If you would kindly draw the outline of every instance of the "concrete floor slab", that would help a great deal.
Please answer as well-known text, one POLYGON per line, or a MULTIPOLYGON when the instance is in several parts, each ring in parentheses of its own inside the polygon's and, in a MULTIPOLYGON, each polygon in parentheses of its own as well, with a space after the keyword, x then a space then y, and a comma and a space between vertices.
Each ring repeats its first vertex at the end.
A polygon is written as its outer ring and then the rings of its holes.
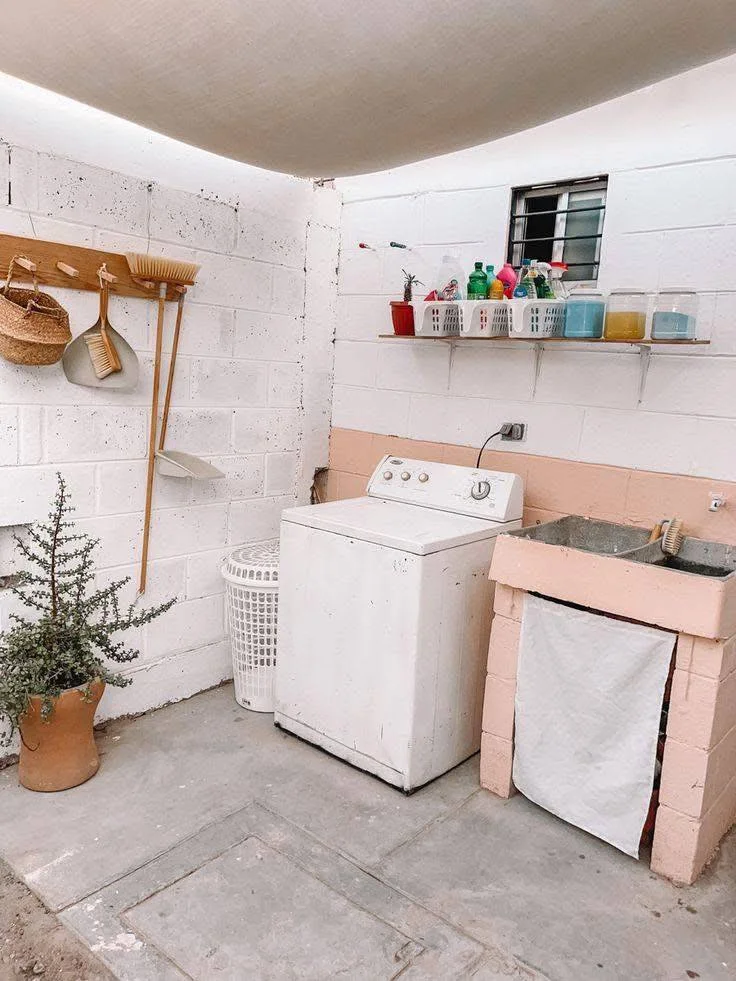
POLYGON ((650 872, 645 861, 638 863, 600 841, 558 819, 519 796, 506 801, 485 793, 476 796, 378 864, 379 875, 484 943, 509 951, 526 964, 538 967, 556 981, 673 981, 697 977, 711 981, 732 981, 736 975, 736 836, 728 838, 716 863, 694 886, 679 889, 650 872))
POLYGON ((62 909, 153 858, 207 824, 215 822, 256 799, 281 812, 336 848, 364 863, 370 864, 479 789, 477 757, 409 798, 274 727, 271 716, 250 713, 236 705, 229 685, 127 723, 110 723, 98 740, 102 757, 100 772, 92 781, 62 794, 34 794, 18 786, 15 766, 0 773, 0 813, 3 817, 2 855, 53 910, 62 909))
POLYGON ((257 839, 251 837, 182 880, 158 892, 128 912, 126 918, 136 933, 145 936, 191 977, 202 978, 212 975, 227 981, 240 981, 244 976, 272 981, 287 981, 295 976, 313 981, 340 975, 360 981, 390 977, 423 949, 380 920, 363 911, 257 839))
POLYGON ((0 851, 122 981, 210 981, 215 977, 249 978, 370 977, 375 979, 513 981, 726 981, 736 977, 736 835, 727 839, 712 869, 693 887, 677 889, 638 863, 518 797, 505 802, 479 789, 475 759, 410 797, 273 728, 270 718, 240 710, 227 687, 135 720, 111 724, 99 741, 104 754, 101 772, 85 786, 59 795, 32 794, 17 787, 15 767, 0 774, 0 851))
MULTIPOLYGON (((160 857, 61 913, 62 921, 80 935, 122 981, 209 981, 213 978, 291 979, 345 977, 386 981, 399 975, 412 981, 464 979, 486 960, 489 953, 478 943, 280 817, 258 805, 250 805, 178 845, 160 857), (296 936, 310 947, 308 955, 292 947, 296 936)), ((501 951, 493 951, 494 960, 507 966, 506 978, 528 979, 528 975, 501 951)))

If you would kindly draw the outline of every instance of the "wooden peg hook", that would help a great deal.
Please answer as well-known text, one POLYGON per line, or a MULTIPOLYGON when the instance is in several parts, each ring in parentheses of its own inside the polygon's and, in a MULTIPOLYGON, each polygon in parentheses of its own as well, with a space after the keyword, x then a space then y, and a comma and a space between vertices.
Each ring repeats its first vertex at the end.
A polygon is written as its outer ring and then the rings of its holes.
POLYGON ((56 261, 56 268, 71 278, 77 278, 79 275, 79 270, 72 266, 66 263, 61 261, 56 261))
POLYGON ((100 280, 103 280, 108 283, 113 283, 117 282, 117 276, 112 274, 107 271, 105 264, 104 264, 98 269, 97 274, 100 280))
POLYGON ((17 256, 14 258, 14 262, 31 273, 35 273, 37 268, 36 263, 32 262, 31 260, 24 256, 17 256))

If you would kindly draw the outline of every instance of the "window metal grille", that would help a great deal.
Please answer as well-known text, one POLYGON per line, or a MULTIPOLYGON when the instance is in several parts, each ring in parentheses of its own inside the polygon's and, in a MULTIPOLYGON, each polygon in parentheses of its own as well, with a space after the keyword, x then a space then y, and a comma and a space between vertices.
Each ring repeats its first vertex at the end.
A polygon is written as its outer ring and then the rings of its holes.
POLYGON ((568 281, 595 283, 598 277, 601 243, 606 204, 607 175, 589 178, 517 188, 513 190, 508 242, 507 260, 518 269, 525 258, 548 262, 564 262, 569 266, 564 278, 568 281))

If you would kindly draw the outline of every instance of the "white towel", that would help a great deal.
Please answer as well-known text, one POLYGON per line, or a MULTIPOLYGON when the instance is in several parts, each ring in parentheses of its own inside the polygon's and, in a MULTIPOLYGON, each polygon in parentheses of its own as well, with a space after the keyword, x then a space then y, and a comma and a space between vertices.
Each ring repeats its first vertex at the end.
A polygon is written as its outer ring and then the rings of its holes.
POLYGON ((582 611, 527 594, 522 623, 516 696, 516 720, 513 780, 520 792, 545 809, 638 858, 640 837, 650 804, 662 703, 676 636, 671 633, 582 611))

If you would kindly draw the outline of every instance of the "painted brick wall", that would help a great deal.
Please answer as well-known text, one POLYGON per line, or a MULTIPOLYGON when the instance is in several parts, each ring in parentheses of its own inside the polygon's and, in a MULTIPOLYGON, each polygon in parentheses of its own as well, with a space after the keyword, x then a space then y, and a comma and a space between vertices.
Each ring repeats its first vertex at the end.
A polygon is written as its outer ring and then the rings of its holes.
POLYGON ((622 98, 495 143, 380 174, 337 182, 344 194, 333 416, 334 427, 476 446, 503 421, 526 421, 529 440, 503 449, 591 463, 736 481, 736 276, 731 273, 736 246, 736 134, 719 95, 736 81, 736 58, 729 58, 622 98), (529 345, 377 341, 377 334, 391 330, 387 301, 400 295, 403 266, 429 284, 443 253, 455 254, 468 271, 475 259, 503 263, 512 186, 591 175, 610 174, 600 279, 603 289, 628 286, 654 291, 661 286, 686 286, 700 292, 699 332, 712 345, 684 352, 671 348, 654 350, 641 394, 641 356, 632 348, 546 348, 538 364, 529 345), (390 239, 408 243, 412 250, 359 251, 357 243, 387 244, 390 239))
MULTIPOLYGON (((152 251, 198 261, 203 267, 186 303, 167 445, 204 456, 226 473, 226 480, 202 483, 157 477, 146 604, 174 595, 179 601, 170 613, 129 638, 140 645, 142 657, 129 671, 135 676, 132 687, 107 692, 100 711, 105 716, 141 711, 214 685, 231 674, 229 645, 225 638, 223 585, 219 571, 222 555, 239 544, 276 537, 282 507, 308 500, 314 469, 327 464, 340 200, 336 191, 217 158, 102 115, 75 119, 86 162, 48 152, 52 104, 37 106, 41 150, 11 142, 22 114, 11 97, 7 116, 10 141, 0 145, 0 231, 120 251, 152 251), (122 173, 108 166, 116 148, 101 140, 97 153, 102 166, 94 166, 94 143, 87 138, 95 118, 111 130, 132 173, 122 173), (169 168, 185 188, 165 183, 169 168)), ((137 391, 119 394, 69 385, 60 366, 21 368, 0 360, 0 574, 10 570, 9 525, 46 516, 58 469, 70 482, 81 530, 102 538, 98 556, 101 581, 135 572, 140 553, 156 304, 138 299, 110 298, 110 320, 135 348, 142 366, 137 391)), ((57 289, 56 295, 69 311, 74 335, 93 324, 98 314, 96 294, 57 289)), ((13 604, 7 592, 0 592, 2 627, 13 604)), ((166 350, 170 349, 175 307, 169 306, 166 350)))

